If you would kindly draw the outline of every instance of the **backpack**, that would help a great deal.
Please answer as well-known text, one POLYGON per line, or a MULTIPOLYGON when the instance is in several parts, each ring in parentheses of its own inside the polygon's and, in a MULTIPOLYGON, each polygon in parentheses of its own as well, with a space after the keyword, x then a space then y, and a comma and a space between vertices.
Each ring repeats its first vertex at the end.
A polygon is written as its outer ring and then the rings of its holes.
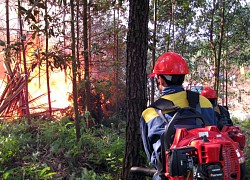
POLYGON ((215 108, 215 111, 217 119, 217 126, 219 130, 222 130, 223 126, 233 126, 233 123, 230 117, 230 115, 226 106, 217 105, 215 108))
MULTIPOLYGON (((187 98, 189 105, 188 107, 181 108, 177 106, 175 106, 173 102, 169 100, 161 98, 156 101, 152 104, 151 103, 150 107, 154 108, 160 117, 167 123, 165 129, 164 133, 161 136, 161 158, 156 155, 157 161, 157 168, 161 175, 162 173, 166 171, 164 165, 165 167, 165 151, 169 149, 172 145, 176 129, 179 128, 185 128, 189 130, 191 129, 198 128, 210 125, 210 123, 202 116, 199 101, 199 93, 188 90, 186 90, 187 94, 187 98), (174 116, 172 118, 169 122, 167 121, 162 112, 165 110, 171 110, 175 112, 174 116)), ((164 176, 161 177, 164 178, 164 176)))

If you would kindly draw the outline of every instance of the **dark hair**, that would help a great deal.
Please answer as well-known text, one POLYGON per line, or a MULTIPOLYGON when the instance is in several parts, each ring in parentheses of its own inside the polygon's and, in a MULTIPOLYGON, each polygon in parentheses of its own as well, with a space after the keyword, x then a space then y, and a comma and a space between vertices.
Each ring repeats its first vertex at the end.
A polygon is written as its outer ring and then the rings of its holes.
POLYGON ((165 75, 158 75, 162 77, 169 86, 172 85, 177 85, 181 86, 182 85, 184 81, 185 75, 171 75, 172 79, 171 77, 171 81, 166 79, 164 76, 165 75))

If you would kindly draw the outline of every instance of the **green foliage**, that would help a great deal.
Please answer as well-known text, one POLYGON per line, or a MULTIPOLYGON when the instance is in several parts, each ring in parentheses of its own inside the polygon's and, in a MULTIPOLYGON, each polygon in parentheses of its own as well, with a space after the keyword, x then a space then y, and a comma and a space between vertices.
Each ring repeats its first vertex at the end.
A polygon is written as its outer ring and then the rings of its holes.
POLYGON ((0 126, 1 131, 0 132, 0 169, 4 169, 3 165, 7 164, 7 165, 12 161, 16 162, 15 161, 23 150, 27 149, 27 143, 29 143, 31 139, 31 134, 27 131, 28 127, 26 124, 22 124, 19 126, 17 128, 15 123, 10 123, 6 122, 8 123, 1 123, 0 126), (25 132, 27 133, 23 133, 24 132, 25 132))
POLYGON ((33 179, 37 179, 41 180, 48 179, 52 179, 53 175, 57 174, 54 172, 50 172, 50 167, 47 167, 47 165, 42 165, 35 163, 34 164, 30 163, 27 167, 18 167, 11 169, 7 171, 3 174, 3 179, 15 179, 19 177, 25 177, 25 179, 29 179, 27 178, 33 179))
POLYGON ((84 123, 81 126, 81 139, 77 142, 74 122, 65 117, 59 121, 49 121, 32 120, 33 124, 31 128, 26 124, 24 120, 19 123, 0 123, 0 133, 1 137, 0 142, 0 176, 4 179, 13 179, 13 177, 20 179, 52 179, 56 178, 77 179, 118 179, 121 167, 125 142, 124 134, 113 126, 110 128, 104 126, 94 127, 91 129, 85 129, 84 123))
POLYGON ((38 179, 47 179, 51 177, 54 173, 50 171, 50 167, 45 164, 39 164, 37 161, 37 154, 39 153, 34 151, 31 155, 30 150, 36 150, 32 148, 33 142, 33 138, 32 140, 33 135, 31 130, 26 123, 17 124, 15 123, 8 122, 6 123, 1 123, 0 126, 1 131, 0 132, 0 166, 1 172, 0 170, 0 175, 2 175, 3 179, 11 179, 19 177, 27 177, 38 179), (23 160, 25 162, 20 162, 23 160), (27 162, 24 164, 22 163, 27 162))
MULTIPOLYGON (((103 125, 89 129, 85 129, 84 125, 81 125, 81 138, 77 143, 75 135, 75 129, 74 122, 65 117, 59 121, 47 121, 33 120, 33 126, 29 127, 23 120, 18 123, 5 122, 0 124, 0 134, 1 138, 0 143, 0 178, 5 179, 11 179, 15 178, 20 179, 63 179, 61 178, 72 179, 107 180, 119 179, 119 172, 121 171, 124 152, 125 141, 124 124, 116 126, 111 123, 109 128, 103 125)), ((246 136, 246 146, 250 144, 250 133, 249 129, 250 125, 250 118, 241 121, 234 117, 234 124, 240 127, 246 136)), ((250 169, 250 152, 247 146, 243 152, 247 158, 246 165, 246 169, 250 169)))
MULTIPOLYGON (((250 169, 250 148, 249 150, 250 144, 250 118, 248 118, 243 121, 240 120, 234 117, 232 119, 235 125, 239 127, 240 127, 240 128, 245 136, 246 136, 246 141, 245 145, 244 154, 246 157, 246 169, 250 169)), ((250 175, 250 172, 249 171, 245 172, 249 175, 250 175)))
POLYGON ((246 127, 250 127, 250 118, 249 118, 245 120, 240 124, 245 128, 246 127))
POLYGON ((0 41, 0 46, 5 46, 5 42, 1 40, 0 41))
POLYGON ((250 79, 250 71, 247 71, 245 77, 247 78, 245 79, 250 79))
MULTIPOLYGON (((115 179, 109 174, 101 174, 99 175, 92 170, 88 170, 87 168, 83 168, 79 174, 76 179, 80 179, 95 180, 110 180, 115 179)), ((75 178, 75 175, 74 175, 70 177, 73 178, 71 179, 75 178)))

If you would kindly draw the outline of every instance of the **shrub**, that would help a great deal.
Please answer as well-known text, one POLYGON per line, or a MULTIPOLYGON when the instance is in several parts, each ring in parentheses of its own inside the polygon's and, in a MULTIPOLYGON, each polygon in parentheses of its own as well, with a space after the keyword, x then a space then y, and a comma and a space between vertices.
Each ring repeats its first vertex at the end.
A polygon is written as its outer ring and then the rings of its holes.
MULTIPOLYGON (((236 126, 241 127, 239 128, 243 131, 242 132, 246 137, 246 142, 244 150, 244 154, 246 158, 246 169, 250 169, 250 148, 249 150, 250 144, 250 118, 243 120, 245 121, 240 121, 240 120, 234 117, 235 118, 232 118, 233 121, 236 126)), ((248 171, 245 172, 249 175, 250 175, 250 172, 248 171)))
POLYGON ((98 179, 118 179, 123 157, 125 142, 124 134, 121 129, 118 129, 114 127, 106 127, 102 125, 88 129, 85 128, 84 124, 81 125, 81 139, 77 142, 74 122, 68 118, 64 118, 59 121, 50 121, 32 120, 32 127, 28 126, 24 121, 20 121, 20 123, 2 123, 0 126, 0 170, 0 176, 4 179, 13 179, 14 176, 17 179, 73 179, 77 178, 98 179))

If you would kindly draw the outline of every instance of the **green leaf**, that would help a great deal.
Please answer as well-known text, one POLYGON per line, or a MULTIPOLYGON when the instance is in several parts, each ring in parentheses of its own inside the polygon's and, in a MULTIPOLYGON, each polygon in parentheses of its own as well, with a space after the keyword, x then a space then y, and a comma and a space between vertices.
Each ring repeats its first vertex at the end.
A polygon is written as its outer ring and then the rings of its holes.
POLYGON ((35 22, 36 22, 36 19, 34 15, 32 14, 30 14, 30 18, 35 22))
POLYGON ((50 167, 47 167, 43 169, 40 173, 40 177, 42 177, 46 172, 47 171, 51 170, 50 169, 50 167))
POLYGON ((5 46, 5 42, 1 40, 0 41, 0 46, 5 46))
POLYGON ((20 6, 19 7, 20 11, 27 12, 27 11, 24 7, 20 6))
POLYGON ((47 7, 43 4, 45 3, 39 3, 36 5, 40 8, 45 9, 47 7))
POLYGON ((37 32, 35 31, 32 35, 32 39, 35 39, 36 35, 37 32))
POLYGON ((35 16, 39 15, 40 11, 35 9, 34 8, 34 12, 33 10, 35 16))
POLYGON ((51 177, 54 175, 56 175, 56 173, 54 172, 50 172, 52 173, 49 173, 45 175, 42 176, 42 178, 46 178, 51 177))

